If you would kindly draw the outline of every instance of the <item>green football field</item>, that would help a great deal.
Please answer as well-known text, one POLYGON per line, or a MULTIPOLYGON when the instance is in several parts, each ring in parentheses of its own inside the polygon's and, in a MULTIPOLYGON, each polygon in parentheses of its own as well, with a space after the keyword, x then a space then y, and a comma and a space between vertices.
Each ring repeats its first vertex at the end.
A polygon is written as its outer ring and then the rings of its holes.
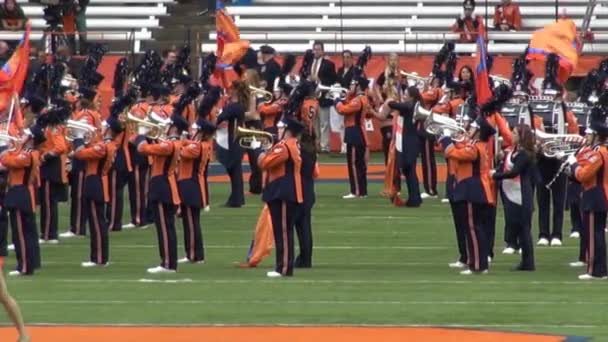
MULTIPOLYGON (((207 263, 203 265, 180 265, 177 275, 147 275, 146 268, 158 265, 159 261, 155 229, 125 231, 110 234, 111 264, 108 268, 82 269, 79 263, 87 259, 89 239, 63 239, 59 245, 42 245, 43 267, 34 277, 9 278, 9 287, 21 305, 28 324, 55 324, 212 325, 216 324, 239 325, 316 325, 320 324, 436 326, 461 327, 477 329, 532 332, 595 337, 597 341, 608 340, 608 281, 583 282, 576 279, 583 269, 571 269, 567 264, 578 256, 578 240, 565 238, 563 248, 536 248, 536 273, 511 272, 520 256, 501 256, 503 228, 502 209, 499 209, 496 250, 498 256, 485 276, 462 276, 446 266, 456 259, 455 237, 449 207, 438 200, 428 200, 419 209, 395 208, 379 195, 381 183, 370 183, 369 198, 361 200, 341 200, 348 184, 320 182, 317 186, 317 204, 313 214, 314 249, 313 270, 297 270, 291 279, 266 279, 265 272, 273 266, 273 255, 256 269, 238 269, 233 264, 244 260, 252 235, 252 231, 262 204, 258 198, 249 196, 245 208, 227 209, 217 207, 227 198, 228 184, 211 184, 213 206, 211 212, 203 214, 202 221, 207 263)), ((67 229, 67 207, 62 205, 60 231, 67 229)), ((7 259, 6 271, 14 266, 14 255, 7 259)), ((180 258, 183 254, 181 227, 179 222, 180 258)), ((569 230, 568 217, 564 229, 569 230)))

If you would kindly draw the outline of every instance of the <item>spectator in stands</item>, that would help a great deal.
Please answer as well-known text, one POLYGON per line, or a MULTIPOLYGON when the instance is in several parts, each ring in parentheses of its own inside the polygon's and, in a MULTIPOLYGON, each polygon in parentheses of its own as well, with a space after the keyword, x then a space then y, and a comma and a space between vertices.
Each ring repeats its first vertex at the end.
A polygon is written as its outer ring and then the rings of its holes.
POLYGON ((460 33, 460 43, 474 43, 477 39, 477 34, 480 24, 483 25, 483 20, 481 16, 472 16, 475 8, 475 0, 465 0, 463 4, 464 15, 460 15, 456 18, 456 22, 452 25, 452 31, 455 32, 460 33))
POLYGON ((67 67, 69 72, 73 77, 78 79, 80 78, 81 70, 83 66, 84 60, 72 58, 72 51, 69 46, 64 45, 60 45, 57 49, 56 54, 56 58, 58 62, 63 62, 67 67))
POLYGON ((266 84, 265 89, 270 92, 273 92, 274 80, 280 75, 281 67, 275 59, 275 49, 267 45, 262 45, 260 49, 262 60, 262 65, 260 70, 262 78, 264 79, 266 84))
POLYGON ((24 13, 23 9, 16 3, 16 0, 5 0, 3 5, 0 8, 0 14, 1 26, 3 30, 20 30, 24 29, 27 18, 24 13))
MULTIPOLYGON (((348 50, 344 50, 342 53, 342 59, 343 63, 342 67, 338 71, 337 76, 336 83, 339 83, 342 88, 349 89, 353 76, 354 64, 354 60, 353 56, 352 51, 348 50)), ((340 152, 342 154, 346 154, 346 143, 344 143, 344 117, 336 112, 333 109, 330 113, 330 120, 332 131, 336 131, 339 132, 342 144, 340 152)))
POLYGON ((0 41, 0 66, 4 65, 8 60, 9 59, 11 54, 10 47, 6 41, 0 41))
POLYGON ((520 11, 519 6, 515 4, 510 0, 502 0, 500 4, 496 6, 494 16, 494 26, 496 30, 503 31, 517 31, 521 30, 521 24, 522 26, 520 11))
POLYGON ((86 9, 89 3, 89 0, 78 0, 75 6, 75 17, 76 31, 77 31, 80 43, 79 46, 79 50, 81 55, 88 55, 87 37, 86 39, 87 34, 86 17, 86 9))
POLYGON ((176 62, 177 58, 177 54, 175 50, 164 50, 162 53, 163 61, 163 65, 161 69, 162 70, 166 69, 169 65, 173 65, 176 62))
MULTIPOLYGON (((324 86, 330 87, 336 82, 336 72, 334 63, 325 57, 324 48, 324 44, 319 41, 315 41, 313 45, 314 60, 311 67, 310 74, 311 80, 324 86)), ((319 139, 321 153, 330 151, 329 141, 330 135, 330 109, 333 105, 333 101, 325 96, 326 94, 322 93, 322 96, 319 101, 320 109, 315 125, 316 132, 319 139)))

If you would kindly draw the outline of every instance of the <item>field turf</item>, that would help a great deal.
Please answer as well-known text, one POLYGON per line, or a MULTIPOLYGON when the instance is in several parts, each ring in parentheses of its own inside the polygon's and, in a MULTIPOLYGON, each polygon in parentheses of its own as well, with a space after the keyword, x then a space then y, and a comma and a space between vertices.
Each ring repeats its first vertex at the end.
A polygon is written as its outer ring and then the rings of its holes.
MULTIPOLYGON (((255 269, 237 269, 233 263, 244 261, 262 203, 257 197, 248 196, 246 207, 239 209, 226 209, 218 207, 227 197, 228 183, 211 184, 212 211, 203 215, 202 221, 207 263, 203 265, 180 265, 177 275, 148 275, 145 268, 159 265, 155 228, 110 233, 111 265, 106 268, 82 269, 79 264, 87 258, 89 239, 63 239, 59 245, 42 245, 43 267, 34 277, 9 278, 8 286, 20 303, 28 324, 97 325, 131 324, 136 325, 339 325, 406 325, 439 326, 594 337, 596 341, 608 341, 608 281, 584 282, 576 280, 582 269, 570 269, 566 263, 575 260, 578 253, 578 240, 565 238, 563 248, 536 248, 536 273, 519 273, 510 271, 520 256, 501 256, 503 228, 502 208, 499 209, 496 250, 497 258, 486 276, 461 276, 446 265, 456 259, 455 237, 449 206, 436 200, 428 200, 418 209, 395 208, 379 195, 381 183, 370 183, 370 195, 367 199, 346 201, 341 199, 347 188, 346 182, 319 182, 317 186, 317 204, 313 213, 314 249, 313 270, 297 270, 291 279, 269 280, 264 274, 273 264, 273 255, 255 269)), ((67 230, 67 206, 61 205, 60 231, 67 230)), ((178 223, 179 255, 183 256, 181 223, 178 223)), ((4 271, 14 268, 14 255, 9 255, 4 271)), ((566 219, 565 232, 569 231, 569 219, 566 219)), ((0 315, 2 322, 7 323, 5 315, 0 315)))

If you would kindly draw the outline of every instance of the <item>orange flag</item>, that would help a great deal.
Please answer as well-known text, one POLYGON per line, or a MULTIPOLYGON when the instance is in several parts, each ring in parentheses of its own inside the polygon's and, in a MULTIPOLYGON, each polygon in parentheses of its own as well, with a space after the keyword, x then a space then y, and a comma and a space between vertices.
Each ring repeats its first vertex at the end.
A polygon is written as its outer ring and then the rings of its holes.
POLYGON ((29 57, 30 43, 29 39, 30 31, 30 25, 28 24, 24 36, 12 55, 0 70, 0 92, 5 93, 20 93, 23 87, 27 74, 29 62, 29 57))
POLYGON ((274 246, 274 237, 271 217, 269 209, 267 205, 265 205, 262 210, 258 219, 256 226, 255 234, 249 254, 247 262, 248 267, 255 267, 265 258, 269 256, 274 246))
POLYGON ((540 61, 544 62, 547 54, 554 53, 560 56, 558 76, 558 80, 563 83, 568 79, 578 64, 580 44, 577 38, 577 32, 576 25, 572 19, 561 19, 556 22, 548 25, 541 29, 534 32, 529 45, 527 59, 531 61, 540 61))

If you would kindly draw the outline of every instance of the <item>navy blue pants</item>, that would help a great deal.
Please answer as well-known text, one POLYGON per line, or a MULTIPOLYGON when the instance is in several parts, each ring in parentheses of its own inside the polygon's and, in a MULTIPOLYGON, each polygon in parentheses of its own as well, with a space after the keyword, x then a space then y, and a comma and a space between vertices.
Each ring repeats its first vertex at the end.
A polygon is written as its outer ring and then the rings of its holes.
POLYGON ((362 145, 347 144, 347 164, 350 187, 350 193, 359 196, 367 196, 367 163, 365 157, 366 151, 366 147, 362 145))
POLYGON ((295 267, 300 268, 308 268, 312 267, 313 239, 311 221, 311 214, 312 206, 303 204, 297 206, 295 222, 295 227, 298 238, 300 254, 295 259, 295 267))
POLYGON ((41 238, 44 240, 56 240, 58 237, 58 203, 56 193, 58 185, 48 180, 42 179, 40 190, 40 224, 41 238))
POLYGON ((231 187, 231 192, 229 197, 226 203, 226 206, 231 207, 240 207, 245 204, 244 196, 243 181, 242 163, 239 161, 230 166, 225 166, 227 172, 230 179, 231 187))
POLYGON ((519 246, 522 251, 521 267, 529 269, 534 269, 535 265, 531 228, 532 222, 532 211, 524 209, 523 206, 514 203, 503 197, 503 205, 505 218, 509 217, 509 225, 513 239, 519 242, 519 246))
POLYGON ((579 202, 570 202, 570 209, 569 207, 572 227, 572 232, 579 232, 579 233, 583 230, 582 215, 581 211, 580 204, 579 202))
POLYGON ((293 202, 278 200, 274 200, 267 203, 270 211, 273 228, 275 247, 275 271, 285 276, 292 276, 294 264, 294 229, 295 215, 297 208, 297 204, 293 202))
POLYGON ((84 192, 84 186, 85 172, 83 169, 82 171, 72 172, 69 174, 70 196, 70 231, 76 235, 85 236, 87 235, 86 226, 86 215, 84 205, 85 204, 83 192, 84 192))
POLYGON ((420 196, 419 183, 416 172, 416 159, 410 160, 406 159, 405 153, 398 152, 399 163, 401 171, 405 178, 408 192, 408 198, 406 204, 410 206, 417 206, 421 204, 422 200, 420 196))
POLYGON ((111 169, 108 178, 110 200, 106 208, 105 216, 108 222, 109 229, 112 231, 118 231, 122 230, 122 222, 124 203, 124 189, 128 182, 129 178, 129 173, 111 169))
POLYGON ((419 137, 423 176, 423 185, 426 193, 430 195, 437 195, 437 169, 435 157, 435 152, 434 148, 435 140, 431 138, 426 137, 419 137))
POLYGON ((159 252, 161 260, 160 266, 161 266, 167 269, 177 270, 177 241, 175 225, 175 217, 176 207, 172 204, 157 202, 150 203, 154 217, 154 221, 156 226, 157 236, 159 247, 159 252))
POLYGON ((388 160, 390 145, 392 140, 393 128, 392 126, 383 126, 385 127, 381 127, 382 145, 383 152, 384 156, 385 165, 387 164, 388 160))
MULTIPOLYGON (((507 247, 510 247, 516 250, 520 248, 519 246, 518 235, 516 234, 513 221, 515 218, 506 214, 506 210, 505 208, 504 222, 505 220, 504 231, 504 240, 507 247)), ((501 198, 504 207, 508 199, 501 190, 500 192, 501 198)))
POLYGON ((488 204, 476 204, 468 202, 455 202, 457 214, 456 216, 460 221, 459 225, 466 226, 467 256, 469 269, 475 272, 480 272, 488 269, 488 253, 489 249, 488 238, 488 227, 487 223, 490 215, 490 209, 488 204))
POLYGON ((109 248, 108 227, 108 223, 104 215, 105 202, 96 202, 95 200, 87 199, 85 206, 89 223, 90 235, 90 252, 89 259, 90 261, 100 265, 108 263, 109 258, 109 248))
POLYGON ((149 166, 146 164, 142 164, 138 165, 134 165, 133 172, 130 173, 128 180, 129 195, 131 219, 131 223, 137 226, 142 226, 147 225, 150 221, 149 215, 147 211, 147 197, 149 178, 149 166))
POLYGON ((32 275, 35 269, 39 268, 41 264, 38 237, 35 221, 35 217, 33 213, 28 213, 15 209, 11 209, 9 212, 10 218, 12 238, 15 249, 15 253, 17 260, 17 265, 16 270, 24 274, 32 275))
POLYGON ((8 247, 8 227, 9 223, 8 218, 8 212, 5 207, 1 206, 0 209, 0 256, 5 258, 8 254, 7 245, 8 247))
POLYGON ((608 276, 607 263, 605 229, 606 224, 607 212, 591 212, 585 211, 583 214, 583 220, 588 240, 588 259, 587 274, 597 277, 601 277, 608 276))
POLYGON ((468 259, 467 256, 466 231, 468 227, 458 216, 460 207, 454 202, 450 201, 450 205, 454 223, 455 230, 459 256, 458 260, 462 263, 466 264, 468 259))
POLYGON ((190 262, 205 261, 202 231, 200 223, 200 208, 181 205, 181 215, 184 232, 184 244, 186 256, 190 262))
POLYGON ((563 221, 566 198, 567 176, 562 173, 552 185, 550 190, 544 186, 549 182, 549 179, 544 179, 542 184, 537 187, 538 214, 539 220, 539 238, 544 238, 549 239, 553 238, 562 239, 563 221), (550 219, 552 215, 553 229, 551 229, 550 219), (553 211, 551 216, 551 210, 553 211))

